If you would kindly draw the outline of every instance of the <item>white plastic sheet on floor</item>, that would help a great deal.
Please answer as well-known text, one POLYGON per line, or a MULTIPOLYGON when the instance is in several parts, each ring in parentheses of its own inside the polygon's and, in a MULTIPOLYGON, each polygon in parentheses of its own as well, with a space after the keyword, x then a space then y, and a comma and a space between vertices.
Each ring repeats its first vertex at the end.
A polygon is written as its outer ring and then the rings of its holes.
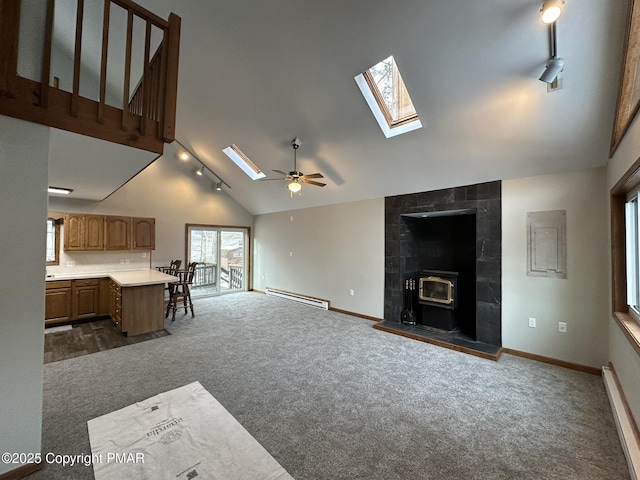
POLYGON ((95 480, 145 479, 210 480, 294 480, 285 470, 199 382, 194 382, 88 421, 88 427, 95 480))

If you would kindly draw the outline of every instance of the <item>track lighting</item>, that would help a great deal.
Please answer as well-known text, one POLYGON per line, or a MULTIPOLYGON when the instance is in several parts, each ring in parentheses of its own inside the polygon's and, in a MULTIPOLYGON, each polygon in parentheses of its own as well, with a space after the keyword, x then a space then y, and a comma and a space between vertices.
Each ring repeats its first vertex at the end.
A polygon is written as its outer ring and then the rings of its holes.
POLYGON ((539 79, 544 82, 549 84, 553 83, 556 79, 559 73, 563 70, 565 62, 563 58, 557 57, 552 57, 547 63, 545 70, 542 74, 539 79))
POLYGON ((541 11, 541 21, 546 24, 549 24, 554 22, 558 19, 562 12, 564 1, 560 0, 547 0, 542 4, 541 11))
POLYGON ((205 171, 207 171, 219 180, 216 186, 216 190, 221 190, 223 184, 230 189, 232 188, 215 172, 210 168, 191 151, 176 139, 175 143, 181 147, 182 149, 177 155, 179 159, 185 161, 192 160, 200 164, 200 168, 196 169, 194 173, 199 176, 204 176, 205 171))

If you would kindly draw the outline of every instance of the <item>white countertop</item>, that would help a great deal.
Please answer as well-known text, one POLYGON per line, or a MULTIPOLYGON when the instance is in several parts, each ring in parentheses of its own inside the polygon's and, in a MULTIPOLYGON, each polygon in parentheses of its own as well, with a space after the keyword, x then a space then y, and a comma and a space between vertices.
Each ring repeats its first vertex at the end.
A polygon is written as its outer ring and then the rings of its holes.
POLYGON ((177 277, 160 272, 154 269, 146 269, 142 270, 129 270, 105 272, 93 272, 71 273, 57 274, 51 277, 46 278, 47 281, 84 279, 95 278, 103 278, 107 277, 112 279, 123 287, 127 287, 169 283, 174 283, 178 281, 177 277))

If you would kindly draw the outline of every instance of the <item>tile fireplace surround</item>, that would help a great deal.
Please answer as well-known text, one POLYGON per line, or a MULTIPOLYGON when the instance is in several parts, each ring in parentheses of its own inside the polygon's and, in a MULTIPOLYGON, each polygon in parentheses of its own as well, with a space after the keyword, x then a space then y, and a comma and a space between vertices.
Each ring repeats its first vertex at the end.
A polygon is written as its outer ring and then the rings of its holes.
MULTIPOLYGON (((470 344, 476 342, 500 349, 501 343, 501 181, 486 183, 385 198, 385 282, 384 321, 379 325, 403 327, 408 327, 400 322, 401 311, 403 307, 403 287, 405 278, 414 275, 416 271, 429 268, 424 259, 416 260, 415 245, 424 242, 410 237, 415 234, 410 222, 420 222, 422 216, 431 217, 435 211, 437 216, 445 216, 459 212, 466 212, 467 224, 475 218, 475 232, 471 230, 471 237, 475 234, 475 266, 472 250, 469 270, 475 275, 475 309, 472 304, 471 312, 475 311, 475 318, 465 319, 471 332, 470 344), (408 222, 407 216, 415 217, 408 222)), ((459 335, 451 335, 449 343, 446 335, 435 335, 446 343, 455 344, 459 335)), ((419 328, 409 326, 410 333, 419 332, 419 328)))

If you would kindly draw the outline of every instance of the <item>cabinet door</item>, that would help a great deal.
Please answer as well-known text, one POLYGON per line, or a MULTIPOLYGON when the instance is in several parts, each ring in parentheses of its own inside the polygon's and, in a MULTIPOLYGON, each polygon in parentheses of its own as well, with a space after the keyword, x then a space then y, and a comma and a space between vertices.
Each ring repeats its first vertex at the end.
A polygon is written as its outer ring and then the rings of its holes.
POLYGON ((71 288, 57 288, 55 289, 47 289, 45 296, 45 323, 56 323, 70 320, 72 316, 71 299, 71 288))
POLYGON ((74 319, 80 319, 94 317, 98 316, 99 304, 99 287, 96 285, 92 285, 88 286, 80 286, 74 288, 73 311, 73 315, 74 319))
POLYGON ((84 225, 85 231, 84 239, 85 241, 84 250, 93 251, 99 251, 104 250, 104 217, 101 215, 85 215, 84 225))
POLYGON ((84 215, 78 214, 68 214, 64 216, 64 251, 79 251, 84 249, 84 215))
POLYGON ((132 221, 133 225, 133 244, 132 246, 133 250, 155 250, 155 218, 136 218, 134 217, 132 221))
POLYGON ((129 250, 131 242, 131 217, 111 216, 106 216, 105 235, 105 250, 129 250))

